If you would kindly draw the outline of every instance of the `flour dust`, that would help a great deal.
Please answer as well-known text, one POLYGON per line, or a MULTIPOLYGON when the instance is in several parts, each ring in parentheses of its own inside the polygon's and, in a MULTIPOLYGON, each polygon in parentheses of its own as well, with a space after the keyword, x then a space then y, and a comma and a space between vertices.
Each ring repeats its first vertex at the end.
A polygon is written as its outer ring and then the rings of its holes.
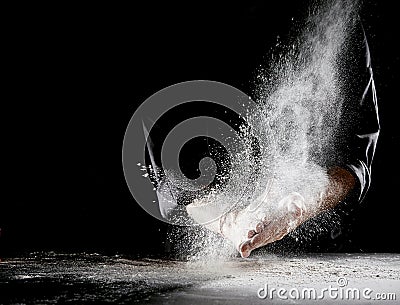
MULTIPOLYGON (((257 111, 252 111, 246 119, 247 124, 242 129, 243 139, 257 139, 258 152, 256 158, 249 157, 254 146, 248 145, 249 152, 237 157, 235 164, 248 169, 257 165, 257 173, 248 181, 243 181, 241 175, 231 175, 223 187, 214 190, 204 198, 197 201, 197 205, 206 202, 211 203, 215 208, 206 208, 208 214, 215 212, 215 216, 223 210, 241 209, 257 202, 263 205, 260 210, 266 213, 270 212, 281 198, 291 192, 299 192, 311 209, 328 184, 326 168, 335 157, 337 140, 335 136, 338 130, 343 105, 346 101, 339 73, 339 68, 342 62, 341 57, 349 41, 349 36, 356 22, 358 5, 353 1, 326 1, 323 5, 312 7, 313 12, 297 32, 297 38, 286 47, 284 52, 275 57, 279 60, 266 64, 260 69, 255 85, 254 95, 257 102, 257 111), (272 184, 268 192, 274 195, 265 202, 259 198, 265 198, 266 186, 272 184)), ((200 226, 183 228, 174 228, 170 238, 180 253, 193 260, 216 258, 224 258, 234 255, 235 251, 231 244, 218 235, 200 226)), ((309 236, 324 230, 324 222, 310 231, 309 236)), ((238 223, 238 227, 245 231, 245 224, 238 223)))

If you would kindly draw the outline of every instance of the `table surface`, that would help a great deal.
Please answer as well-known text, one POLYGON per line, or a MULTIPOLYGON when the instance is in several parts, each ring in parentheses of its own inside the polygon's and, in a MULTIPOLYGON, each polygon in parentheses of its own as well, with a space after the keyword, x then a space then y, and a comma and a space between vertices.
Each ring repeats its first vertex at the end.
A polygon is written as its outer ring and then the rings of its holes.
POLYGON ((226 260, 212 260, 180 261, 161 259, 130 259, 119 256, 104 256, 97 254, 81 254, 32 253, 24 257, 3 259, 0 263, 0 303, 29 304, 82 303, 159 304, 308 304, 342 304, 398 304, 400 297, 400 254, 306 254, 288 257, 272 255, 253 257, 249 259, 233 258, 226 260), (346 288, 357 289, 362 292, 367 288, 373 291, 367 295, 373 299, 352 300, 345 297, 323 295, 323 290, 330 286, 346 295, 346 288), (318 300, 306 299, 315 297, 306 293, 309 288, 315 289, 318 300), (376 300, 378 292, 380 297, 393 298, 394 293, 397 300, 376 300), (281 292, 281 298, 277 294, 277 289, 286 289, 286 293, 281 292), (266 298, 260 298, 265 295, 265 291, 269 291, 266 298))

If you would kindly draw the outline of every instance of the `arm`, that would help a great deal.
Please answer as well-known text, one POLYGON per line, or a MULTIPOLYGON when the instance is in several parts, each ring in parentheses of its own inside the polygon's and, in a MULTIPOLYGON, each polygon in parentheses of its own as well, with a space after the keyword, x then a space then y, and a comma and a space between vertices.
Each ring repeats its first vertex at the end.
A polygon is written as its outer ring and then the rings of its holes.
POLYGON ((249 240, 243 243, 239 248, 240 252, 243 257, 248 257, 253 250, 281 239, 287 234, 303 223, 312 218, 339 205, 354 188, 356 184, 356 179, 350 171, 340 167, 334 167, 328 170, 329 183, 326 189, 315 202, 309 202, 305 203, 300 201, 304 200, 300 195, 292 197, 288 196, 289 199, 282 199, 287 202, 281 206, 281 215, 273 220, 268 220, 261 222, 257 225, 255 230, 249 231, 249 240))
POLYGON ((301 223, 322 213, 326 211, 334 208, 347 197, 347 196, 354 188, 357 182, 353 174, 348 170, 341 167, 334 167, 328 170, 328 176, 329 182, 327 187, 325 191, 321 196, 317 203, 318 204, 311 203, 310 206, 315 207, 304 211, 303 218, 301 223))
MULTIPOLYGON (((347 72, 353 76, 349 81, 350 87, 359 89, 354 91, 349 95, 354 102, 354 106, 344 115, 344 121, 353 123, 345 131, 344 136, 347 144, 343 152, 343 160, 336 166, 331 167, 328 171, 329 182, 325 191, 316 202, 306 203, 302 206, 295 204, 291 215, 286 214, 274 221, 259 223, 255 230, 249 231, 249 240, 242 244, 240 251, 243 257, 249 256, 251 251, 255 249, 283 238, 289 232, 306 221, 324 212, 332 209, 345 201, 352 201, 352 203, 360 203, 364 198, 371 183, 371 167, 380 130, 377 100, 370 58, 370 53, 364 32, 360 26, 362 40, 355 52, 358 58, 365 58, 365 61, 361 61, 353 73, 347 72), (288 226, 288 218, 297 216, 294 228, 288 226)), ((355 67, 349 65, 352 69, 355 67)))

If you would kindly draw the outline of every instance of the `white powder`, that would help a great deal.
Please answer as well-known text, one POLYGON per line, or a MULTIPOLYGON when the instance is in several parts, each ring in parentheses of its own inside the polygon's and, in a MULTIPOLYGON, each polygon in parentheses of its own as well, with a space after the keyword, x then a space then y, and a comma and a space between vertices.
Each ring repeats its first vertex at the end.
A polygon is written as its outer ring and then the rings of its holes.
MULTIPOLYGON (((258 111, 252 113, 246 118, 248 125, 242 128, 242 136, 248 140, 252 136, 258 139, 260 153, 256 161, 259 168, 258 174, 253 177, 251 181, 243 181, 242 175, 231 175, 229 180, 219 189, 215 189, 207 195, 188 206, 188 212, 199 223, 207 223, 207 227, 214 231, 219 229, 219 217, 224 211, 249 209, 254 204, 258 213, 250 213, 237 222, 231 233, 241 238, 261 220, 262 216, 273 215, 274 208, 282 198, 293 192, 297 192, 303 196, 307 207, 312 209, 317 197, 325 190, 328 180, 324 166, 335 154, 335 138, 345 97, 338 73, 342 52, 346 47, 347 40, 355 22, 357 6, 353 1, 332 1, 322 6, 313 8, 315 13, 310 17, 296 43, 288 47, 285 55, 280 54, 278 61, 270 64, 259 71, 255 93, 259 107, 258 111), (267 192, 268 201, 264 201, 267 192)), ((186 228, 184 240, 191 257, 223 257, 232 253, 231 249, 223 239, 203 228, 186 228)), ((233 158, 232 163, 246 171, 254 167, 255 162, 251 155, 251 146, 249 141, 248 150, 233 158)))

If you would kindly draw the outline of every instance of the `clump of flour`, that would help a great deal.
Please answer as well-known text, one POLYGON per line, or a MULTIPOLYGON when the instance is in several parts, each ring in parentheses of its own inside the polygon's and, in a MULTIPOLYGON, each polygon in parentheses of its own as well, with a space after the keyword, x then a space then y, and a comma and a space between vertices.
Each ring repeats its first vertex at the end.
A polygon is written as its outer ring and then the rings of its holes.
MULTIPOLYGON (((249 158, 251 146, 241 156, 237 156, 235 164, 247 170, 257 164, 257 174, 245 182, 240 174, 231 175, 229 179, 220 189, 216 189, 187 207, 189 214, 199 219, 214 231, 218 231, 220 215, 254 204, 263 213, 271 213, 280 199, 292 192, 298 192, 303 196, 307 205, 316 204, 317 199, 326 188, 328 183, 326 170, 335 159, 336 139, 342 108, 345 98, 338 73, 338 68, 341 62, 341 56, 355 21, 357 5, 350 1, 327 1, 323 6, 315 7, 296 43, 289 46, 285 55, 279 56, 280 60, 265 67, 259 72, 255 94, 258 102, 257 111, 250 111, 246 119, 247 125, 243 127, 242 133, 248 140, 251 136, 257 140, 259 149, 256 159, 249 158), (268 190, 269 200, 263 201, 268 190)), ((192 258, 205 257, 225 257, 231 255, 232 249, 221 237, 203 227, 198 226, 186 229, 186 236, 180 241, 181 249, 186 249, 192 258)), ((240 229, 247 230, 245 223, 236 223, 240 229)))

